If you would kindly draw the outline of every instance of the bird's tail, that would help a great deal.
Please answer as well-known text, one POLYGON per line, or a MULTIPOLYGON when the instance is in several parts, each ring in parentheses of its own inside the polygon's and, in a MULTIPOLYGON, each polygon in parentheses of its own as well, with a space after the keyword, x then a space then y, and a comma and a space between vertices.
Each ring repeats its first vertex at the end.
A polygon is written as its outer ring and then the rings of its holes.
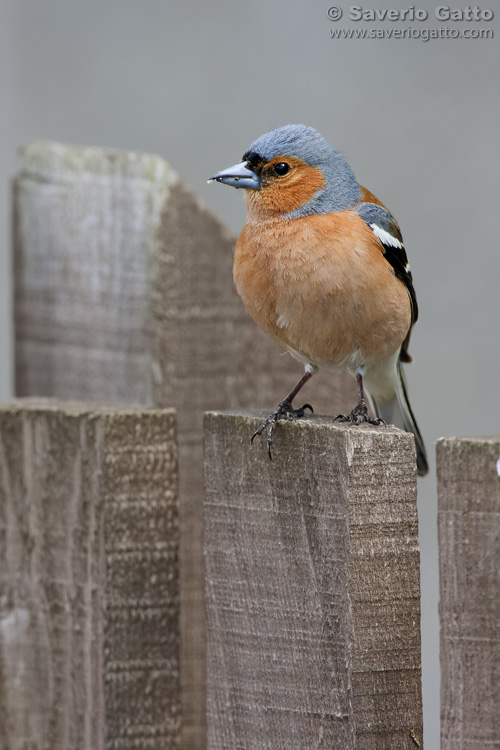
POLYGON ((397 379, 395 391, 393 398, 385 403, 379 402, 369 393, 369 397, 376 415, 381 418, 388 424, 392 424, 414 434, 416 446, 417 464, 418 474, 422 476, 428 473, 429 468, 425 446, 409 402, 406 380, 401 363, 398 359, 397 364, 397 379))

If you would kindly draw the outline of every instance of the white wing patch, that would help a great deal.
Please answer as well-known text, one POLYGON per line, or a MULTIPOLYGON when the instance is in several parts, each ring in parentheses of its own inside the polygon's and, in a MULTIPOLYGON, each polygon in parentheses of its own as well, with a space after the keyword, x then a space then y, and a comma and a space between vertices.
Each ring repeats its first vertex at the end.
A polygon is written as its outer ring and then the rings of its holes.
POLYGON ((404 246, 398 239, 383 229, 375 223, 371 223, 369 226, 371 227, 374 233, 379 240, 386 245, 391 246, 398 248, 403 248, 404 246))

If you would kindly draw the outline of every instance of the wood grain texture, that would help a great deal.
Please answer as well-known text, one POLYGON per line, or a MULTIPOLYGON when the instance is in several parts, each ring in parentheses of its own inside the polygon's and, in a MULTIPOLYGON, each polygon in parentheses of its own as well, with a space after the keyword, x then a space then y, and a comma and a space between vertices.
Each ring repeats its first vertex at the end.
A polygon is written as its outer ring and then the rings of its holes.
POLYGON ((338 750, 415 750, 413 734, 422 745, 419 560, 416 496, 415 451, 413 437, 394 428, 350 427, 320 417, 279 424, 275 433, 273 462, 268 461, 264 445, 247 440, 259 421, 253 414, 210 413, 205 416, 205 533, 208 700, 208 750, 334 748, 338 750))
MULTIPOLYGON (((272 410, 301 377, 302 366, 281 354, 249 318, 233 286, 232 267, 235 239, 160 157, 116 150, 76 147, 37 141, 23 147, 21 170, 14 187, 14 223, 16 394, 140 403, 178 409, 180 483, 182 663, 184 750, 202 750, 205 746, 205 612, 203 594, 203 481, 202 412, 208 409, 260 407, 272 410)), ((304 401, 312 402, 317 413, 349 412, 356 400, 356 385, 345 373, 319 373, 304 389, 304 401)))
POLYGON ((109 409, 83 404, 19 399, 0 406, 0 749, 11 750, 175 750, 180 747, 179 622, 176 422, 173 410, 146 411, 129 407, 109 409))
POLYGON ((14 187, 15 361, 16 394, 21 396, 37 395, 152 404, 152 387, 150 375, 150 302, 145 287, 155 255, 159 217, 167 195, 176 177, 165 161, 146 154, 80 147, 69 147, 55 143, 33 141, 21 150, 22 166, 14 187))
POLYGON ((493 750, 500 747, 500 565, 500 436, 486 437, 440 439, 437 445, 438 506, 441 640, 440 645, 441 671, 441 750, 493 750))

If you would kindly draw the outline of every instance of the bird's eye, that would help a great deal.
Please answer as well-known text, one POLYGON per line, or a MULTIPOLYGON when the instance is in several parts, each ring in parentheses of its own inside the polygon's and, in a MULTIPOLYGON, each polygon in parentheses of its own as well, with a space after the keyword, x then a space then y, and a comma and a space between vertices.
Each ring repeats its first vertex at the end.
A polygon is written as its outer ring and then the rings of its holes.
POLYGON ((282 162, 275 165, 274 170, 275 174, 279 176, 283 176, 289 172, 290 170, 290 166, 288 163, 282 162))

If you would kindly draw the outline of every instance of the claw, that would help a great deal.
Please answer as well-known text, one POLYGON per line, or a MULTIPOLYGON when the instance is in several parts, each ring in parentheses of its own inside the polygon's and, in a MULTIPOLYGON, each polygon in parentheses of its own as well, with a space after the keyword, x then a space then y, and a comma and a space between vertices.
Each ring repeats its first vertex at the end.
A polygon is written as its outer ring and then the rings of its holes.
POLYGON ((379 425, 381 424, 386 425, 386 423, 383 419, 378 417, 374 418, 369 415, 366 403, 362 402, 352 409, 351 413, 347 415, 343 414, 337 415, 334 419, 334 421, 346 422, 350 422, 351 425, 358 425, 364 422, 375 425, 379 425))
POLYGON ((303 417, 307 407, 314 414, 313 407, 307 403, 297 409, 293 409, 291 401, 286 399, 278 405, 276 410, 265 419, 251 437, 251 444, 257 435, 262 434, 266 429, 266 443, 269 459, 272 460, 272 453, 271 449, 272 443, 272 436, 274 429, 279 421, 283 419, 290 421, 303 417))
POLYGON ((272 461, 271 444, 272 446, 272 434, 274 427, 274 423, 271 423, 268 428, 268 430, 266 436, 266 443, 268 455, 270 460, 272 461))
POLYGON ((308 402, 301 407, 297 408, 299 409, 294 410, 296 413, 295 417, 303 417, 305 414, 305 409, 307 408, 312 412, 310 413, 314 413, 314 410, 312 406, 308 402))

